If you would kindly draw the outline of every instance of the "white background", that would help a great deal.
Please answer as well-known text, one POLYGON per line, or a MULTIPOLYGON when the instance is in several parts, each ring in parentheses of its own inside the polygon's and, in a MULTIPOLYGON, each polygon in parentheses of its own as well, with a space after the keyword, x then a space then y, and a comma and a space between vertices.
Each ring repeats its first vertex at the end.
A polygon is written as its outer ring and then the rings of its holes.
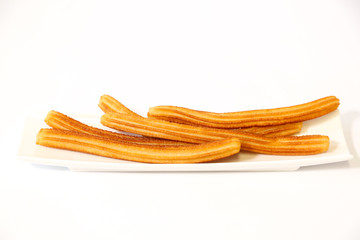
POLYGON ((0 5, 0 73, 1 133, 0 198, 0 240, 39 239, 333 239, 360 240, 360 161, 359 157, 360 109, 359 84, 360 72, 360 2, 355 0, 269 1, 235 1, 221 0, 162 1, 36 0, 1 0, 0 5), (32 111, 54 109, 65 113, 102 114, 97 105, 101 94, 110 94, 135 111, 144 115, 150 106, 162 104, 177 105, 212 111, 229 111, 286 106, 305 102, 329 95, 336 95, 341 101, 340 109, 344 132, 350 150, 354 157, 349 162, 304 168, 294 172, 168 173, 89 173, 70 172, 66 169, 33 165, 16 159, 24 117, 32 111))

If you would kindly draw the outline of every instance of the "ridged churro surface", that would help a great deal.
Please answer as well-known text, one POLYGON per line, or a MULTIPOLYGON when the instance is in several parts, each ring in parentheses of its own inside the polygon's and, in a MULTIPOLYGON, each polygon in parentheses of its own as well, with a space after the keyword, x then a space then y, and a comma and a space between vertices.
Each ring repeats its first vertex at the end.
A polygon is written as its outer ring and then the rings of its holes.
POLYGON ((41 129, 37 136, 37 144, 45 146, 76 151, 114 158, 147 163, 198 163, 218 160, 235 154, 242 150, 258 153, 276 155, 310 155, 326 152, 329 148, 330 141, 328 136, 316 135, 290 136, 301 131, 303 121, 319 117, 331 112, 338 108, 339 100, 333 96, 323 98, 307 103, 287 107, 224 113, 214 113, 173 106, 158 106, 149 109, 148 117, 143 117, 132 111, 110 95, 104 95, 100 97, 99 106, 105 113, 99 121, 105 126, 122 132, 106 130, 90 126, 59 112, 50 111, 44 120, 52 129, 41 129))
POLYGON ((303 123, 301 122, 294 122, 296 123, 292 123, 277 125, 266 126, 258 127, 252 127, 236 129, 231 129, 231 131, 240 132, 245 132, 259 134, 268 137, 276 137, 289 136, 300 132, 302 128, 303 123))
POLYGON ((98 136, 114 140, 140 144, 153 145, 182 145, 187 144, 182 142, 172 141, 166 140, 140 136, 133 136, 126 134, 119 133, 105 130, 99 128, 93 127, 83 123, 57 111, 52 110, 48 112, 48 113, 45 119, 45 123, 52 128, 76 131, 89 134, 98 136))
POLYGON ((106 126, 117 130, 129 132, 151 137, 161 138, 192 143, 201 143, 218 140, 226 138, 238 138, 241 142, 243 151, 244 150, 261 153, 280 155, 305 155, 321 153, 327 151, 329 144, 329 137, 320 135, 302 136, 276 137, 266 137, 259 134, 249 133, 241 131, 235 131, 219 129, 214 129, 175 123, 162 120, 133 117, 127 114, 113 113, 107 113, 101 117, 101 123, 106 126))
POLYGON ((227 157, 237 153, 240 151, 241 144, 239 140, 235 138, 229 138, 202 144, 171 146, 152 146, 135 144, 112 140, 98 136, 83 133, 75 131, 59 129, 41 129, 37 136, 37 144, 44 146, 69 150, 103 156, 113 158, 148 163, 194 163, 207 162, 227 157))
MULTIPOLYGON (((236 129, 235 131, 240 131, 251 132, 264 135, 265 136, 273 137, 278 136, 288 136, 300 132, 302 126, 302 122, 297 122, 293 123, 275 125, 256 127, 248 127, 240 129, 236 129)), ((105 113, 109 113, 113 112, 122 113, 128 114, 134 117, 138 117, 142 118, 142 116, 132 111, 112 96, 106 95, 102 95, 99 102, 99 106, 105 113)), ((201 126, 201 125, 185 121, 178 119, 174 119, 170 117, 169 118, 165 117, 161 117, 162 120, 173 121, 179 123, 187 124, 188 125, 201 126)))
POLYGON ((304 121, 319 117, 329 113, 337 109, 340 103, 338 98, 334 96, 329 96, 306 103, 287 107, 234 112, 222 113, 217 113, 201 111, 175 106, 161 106, 151 107, 148 112, 148 117, 153 118, 166 120, 181 123, 185 123, 208 127, 223 128, 237 128, 259 126, 277 125, 304 121))
POLYGON ((110 95, 105 94, 100 97, 100 98, 98 106, 100 107, 100 108, 104 113, 115 112, 128 114, 133 116, 142 117, 142 116, 132 111, 120 102, 110 95))

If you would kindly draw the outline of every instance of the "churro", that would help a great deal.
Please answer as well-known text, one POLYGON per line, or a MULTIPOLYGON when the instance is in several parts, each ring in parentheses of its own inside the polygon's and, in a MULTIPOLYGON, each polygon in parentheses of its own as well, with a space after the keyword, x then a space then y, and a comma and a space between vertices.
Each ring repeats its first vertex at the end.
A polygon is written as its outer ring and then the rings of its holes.
POLYGON ((259 126, 277 125, 304 121, 319 117, 336 110, 340 104, 339 99, 334 96, 330 96, 306 103, 287 107, 276 108, 245 111, 221 113, 208 112, 195 110, 187 108, 174 106, 161 106, 151 107, 148 112, 148 117, 181 123, 185 123, 190 124, 208 127, 223 128, 237 128, 259 126))
POLYGON ((125 106, 120 102, 111 96, 106 94, 105 94, 100 97, 99 103, 98 105, 103 112, 106 113, 112 112, 125 113, 133 116, 142 117, 142 116, 132 111, 125 106))
POLYGON ((123 142, 79 132, 75 131, 59 129, 41 129, 37 136, 37 144, 44 146, 69 150, 103 156, 113 158, 148 163, 194 163, 207 162, 227 157, 237 153, 240 151, 241 144, 239 140, 235 138, 229 138, 202 144, 175 146, 155 146, 141 145, 123 142))
POLYGON ((44 120, 47 125, 53 128, 59 129, 70 130, 76 131, 84 133, 98 136, 114 140, 140 144, 153 145, 183 145, 187 143, 168 140, 139 136, 132 136, 128 134, 124 134, 110 131, 90 126, 74 119, 66 115, 56 111, 52 110, 48 112, 48 113, 44 120))
POLYGON ((291 123, 278 125, 274 125, 259 127, 252 127, 236 129, 231 129, 232 131, 239 132, 246 132, 258 134, 268 137, 277 137, 290 136, 292 135, 300 132, 302 128, 303 123, 301 122, 294 122, 296 123, 291 123))
POLYGON ((279 155, 306 155, 322 153, 328 150, 329 144, 329 137, 320 135, 299 136, 277 137, 266 137, 259 134, 250 133, 239 131, 238 132, 229 130, 207 128, 182 124, 155 119, 133 117, 127 114, 115 113, 105 113, 101 118, 101 123, 108 127, 122 131, 138 134, 145 136, 194 143, 201 143, 218 140, 226 138, 238 138, 241 142, 243 150, 260 153, 279 155))
MULTIPOLYGON (((250 127, 238 129, 235 129, 235 131, 240 131, 251 132, 264 135, 265 136, 273 137, 280 136, 288 136, 300 132, 302 126, 302 122, 291 123, 285 124, 256 127, 250 127)), ((132 111, 112 96, 106 95, 102 95, 99 102, 99 106, 103 111, 105 113, 115 112, 128 114, 135 117, 142 117, 142 116, 132 111)), ((175 122, 191 125, 198 126, 197 124, 187 122, 176 119, 175 122)), ((172 121, 172 118, 162 117, 162 120, 172 121)))

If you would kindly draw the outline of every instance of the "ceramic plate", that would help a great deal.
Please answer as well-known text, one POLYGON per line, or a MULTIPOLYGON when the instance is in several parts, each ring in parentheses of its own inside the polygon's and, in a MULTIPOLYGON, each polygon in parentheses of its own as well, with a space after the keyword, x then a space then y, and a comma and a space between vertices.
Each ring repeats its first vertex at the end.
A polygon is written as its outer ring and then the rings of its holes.
MULTIPOLYGON (((36 145, 36 136, 40 128, 47 127, 43 120, 45 116, 41 115, 34 115, 30 116, 26 119, 18 154, 18 158, 32 163, 56 166, 66 167, 73 171, 277 171, 296 170, 304 166, 308 166, 345 161, 352 158, 345 141, 342 129, 339 109, 327 115, 313 120, 304 122, 302 132, 298 135, 309 134, 322 134, 330 137, 330 147, 328 152, 322 154, 306 156, 281 156, 258 154, 243 152, 216 162, 195 164, 151 164, 134 162, 123 160, 119 160, 82 153, 45 147, 36 145)), ((99 117, 85 117, 70 115, 75 119, 93 126, 103 128, 99 122, 99 117)))

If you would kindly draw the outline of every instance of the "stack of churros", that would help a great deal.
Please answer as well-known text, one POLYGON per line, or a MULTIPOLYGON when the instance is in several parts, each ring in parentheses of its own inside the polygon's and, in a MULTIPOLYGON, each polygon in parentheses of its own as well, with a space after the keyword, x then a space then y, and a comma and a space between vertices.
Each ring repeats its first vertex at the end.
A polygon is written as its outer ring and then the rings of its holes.
POLYGON ((245 111, 222 113, 207 112, 174 106, 156 106, 149 109, 147 118, 132 111, 110 95, 104 95, 100 97, 99 106, 104 113, 100 120, 101 124, 114 130, 110 131, 88 125, 56 111, 50 111, 44 120, 50 128, 41 129, 37 136, 37 144, 44 146, 81 152, 119 159, 147 163, 175 164, 209 162, 237 154, 242 150, 261 154, 284 155, 306 155, 319 154, 327 151, 329 147, 329 137, 321 135, 310 135, 294 136, 294 134, 299 133, 302 127, 302 122, 325 115, 337 109, 340 101, 334 95, 303 104, 279 108, 245 111))

